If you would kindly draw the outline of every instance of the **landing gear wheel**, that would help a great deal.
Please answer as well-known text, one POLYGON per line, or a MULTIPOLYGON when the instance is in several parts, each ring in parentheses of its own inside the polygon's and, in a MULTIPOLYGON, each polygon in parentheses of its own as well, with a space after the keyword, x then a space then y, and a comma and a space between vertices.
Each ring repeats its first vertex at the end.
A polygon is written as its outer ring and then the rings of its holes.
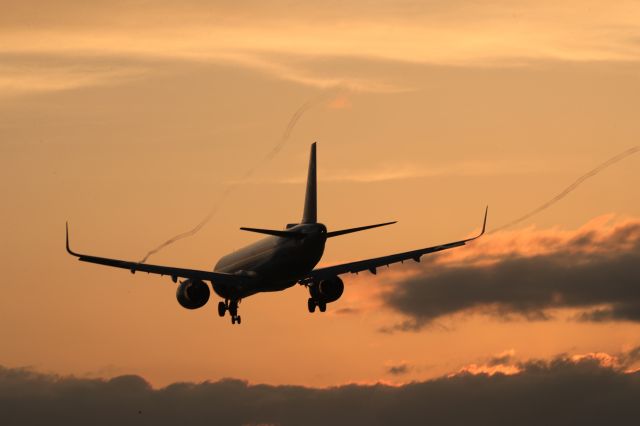
POLYGON ((310 313, 314 313, 315 312, 316 304, 314 299, 313 298, 309 298, 308 301, 308 310, 310 313))
MULTIPOLYGON (((241 318, 238 314, 238 306, 239 300, 230 300, 228 304, 227 303, 223 303, 225 310, 228 310, 231 317, 231 320, 232 324, 240 324, 241 322, 241 318)), ((218 309, 219 309, 219 314, 222 310, 221 306, 222 302, 220 302, 218 309)))
POLYGON ((218 305, 218 313, 220 317, 224 317, 227 310, 227 307, 225 303, 226 302, 220 301, 218 305))
POLYGON ((321 312, 325 312, 326 310, 326 303, 324 302, 320 302, 318 303, 318 307, 320 311, 321 312))
POLYGON ((238 312, 238 302, 236 301, 231 301, 231 302, 228 307, 229 312, 233 317, 237 316, 238 312))

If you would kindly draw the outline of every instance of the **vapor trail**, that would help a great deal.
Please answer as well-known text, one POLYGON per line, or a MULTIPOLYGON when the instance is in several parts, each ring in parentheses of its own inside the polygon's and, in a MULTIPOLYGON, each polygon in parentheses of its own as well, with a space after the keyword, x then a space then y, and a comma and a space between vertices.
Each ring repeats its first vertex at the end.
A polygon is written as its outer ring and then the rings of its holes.
POLYGON ((242 175, 240 179, 228 185, 221 194, 205 217, 192 229, 174 236, 164 242, 148 252, 138 263, 145 263, 149 257, 170 245, 182 239, 192 236, 201 230, 215 215, 219 210, 222 203, 237 186, 245 181, 250 177, 262 166, 270 161, 281 151, 288 141, 293 130, 298 122, 305 112, 322 101, 335 94, 335 90, 321 95, 304 103, 295 111, 278 142, 262 159, 249 169, 242 175))
POLYGON ((522 216, 510 222, 492 230, 489 233, 493 233, 520 223, 541 212, 561 200, 578 187, 586 180, 596 175, 605 169, 626 158, 640 151, 640 146, 635 146, 620 153, 604 162, 581 176, 558 194, 538 207, 522 216))

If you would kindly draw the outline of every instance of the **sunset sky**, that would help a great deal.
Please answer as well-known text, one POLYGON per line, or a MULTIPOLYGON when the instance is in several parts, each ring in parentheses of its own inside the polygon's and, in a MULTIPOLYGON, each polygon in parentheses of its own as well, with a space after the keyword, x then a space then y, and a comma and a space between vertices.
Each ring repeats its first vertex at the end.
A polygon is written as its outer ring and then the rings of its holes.
POLYGON ((69 220, 72 246, 76 251, 135 261, 170 237, 193 228, 214 207, 218 212, 200 232, 151 256, 149 263, 209 270, 222 255, 260 238, 238 227, 280 228, 301 218, 309 144, 318 141, 319 219, 331 230, 397 220, 392 226, 329 240, 321 264, 328 265, 455 241, 479 231, 485 205, 489 205, 489 231, 534 209, 603 161, 640 143, 640 3, 636 1, 377 1, 323 2, 251 1, 0 1, 0 163, 2 291, 0 311, 0 378, 12 371, 47 377, 108 380, 123 375, 138 375, 157 390, 176 382, 216 382, 226 377, 269 386, 296 385, 302 389, 383 383, 406 389, 413 382, 432 384, 450 377, 503 373, 526 377, 533 362, 579 364, 586 358, 622 377, 637 376, 640 365, 640 152, 595 175, 561 201, 523 223, 446 253, 424 257, 422 264, 395 265, 376 274, 345 275, 345 295, 323 314, 308 314, 305 287, 243 299, 241 327, 217 316, 215 298, 197 312, 180 308, 171 279, 77 262, 64 251, 64 223, 69 220), (295 113, 306 107, 280 151, 270 157, 295 113))

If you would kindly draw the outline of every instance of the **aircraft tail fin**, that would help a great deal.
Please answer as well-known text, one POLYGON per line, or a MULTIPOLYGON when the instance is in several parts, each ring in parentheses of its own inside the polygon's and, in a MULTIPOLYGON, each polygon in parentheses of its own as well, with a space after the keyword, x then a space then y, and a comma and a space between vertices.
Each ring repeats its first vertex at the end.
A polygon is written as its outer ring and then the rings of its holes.
POLYGON ((307 181, 303 216, 301 222, 303 224, 310 224, 317 223, 317 188, 316 165, 316 141, 311 146, 311 148, 307 181))

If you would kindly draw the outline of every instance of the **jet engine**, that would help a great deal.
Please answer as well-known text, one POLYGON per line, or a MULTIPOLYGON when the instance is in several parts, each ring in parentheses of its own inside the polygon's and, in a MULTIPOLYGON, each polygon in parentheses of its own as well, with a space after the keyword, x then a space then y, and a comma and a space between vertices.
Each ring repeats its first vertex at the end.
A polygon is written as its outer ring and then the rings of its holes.
POLYGON ((310 286, 311 297, 316 300, 326 303, 334 302, 340 298, 344 290, 344 285, 342 280, 337 276, 329 279, 320 281, 317 285, 310 286))
POLYGON ((210 295, 210 290, 207 284, 200 280, 192 280, 188 279, 181 282, 177 288, 176 295, 178 301, 181 306, 187 309, 197 309, 205 305, 209 299, 210 295))

